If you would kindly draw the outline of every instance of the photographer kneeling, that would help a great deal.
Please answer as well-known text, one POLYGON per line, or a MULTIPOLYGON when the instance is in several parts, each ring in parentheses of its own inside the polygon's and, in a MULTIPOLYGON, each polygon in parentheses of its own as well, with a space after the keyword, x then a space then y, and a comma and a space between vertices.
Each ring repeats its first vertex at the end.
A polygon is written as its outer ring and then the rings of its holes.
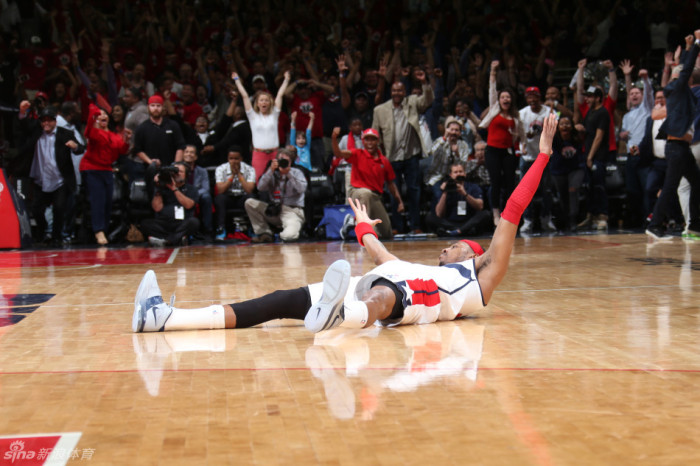
POLYGON ((440 196, 437 202, 426 218, 427 223, 436 230, 439 236, 474 236, 488 232, 492 226, 491 213, 484 209, 484 203, 481 190, 478 185, 467 182, 464 167, 459 163, 450 165, 450 173, 440 186, 440 196))
POLYGON ((304 214, 305 193, 307 186, 307 181, 302 171, 292 166, 295 158, 287 149, 282 149, 278 153, 276 158, 271 161, 268 168, 258 181, 257 190, 270 192, 270 203, 250 198, 245 201, 245 208, 256 236, 252 241, 258 243, 274 241, 270 224, 281 229, 280 237, 284 242, 297 241, 305 219, 304 214))
POLYGON ((199 197, 197 189, 193 186, 186 183, 189 167, 183 162, 176 162, 171 166, 159 168, 154 180, 156 186, 151 205, 156 214, 154 219, 146 219, 141 222, 140 228, 143 234, 148 237, 149 243, 155 246, 175 245, 179 244, 186 245, 188 237, 198 231, 200 223, 198 219, 194 216, 196 203, 199 197))

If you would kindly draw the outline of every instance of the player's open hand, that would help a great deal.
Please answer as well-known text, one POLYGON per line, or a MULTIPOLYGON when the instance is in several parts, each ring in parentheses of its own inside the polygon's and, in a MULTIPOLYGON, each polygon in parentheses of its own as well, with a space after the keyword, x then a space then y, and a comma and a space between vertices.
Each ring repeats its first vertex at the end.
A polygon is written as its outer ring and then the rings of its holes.
POLYGON ((543 127, 540 139, 540 153, 544 153, 549 156, 552 152, 552 142, 557 129, 557 117, 555 113, 551 113, 544 119, 543 127))
POLYGON ((358 224, 363 222, 368 223, 373 227, 377 224, 381 223, 381 219, 370 219, 370 218, 367 212, 366 206, 359 201, 348 197, 348 201, 355 215, 356 223, 358 224))

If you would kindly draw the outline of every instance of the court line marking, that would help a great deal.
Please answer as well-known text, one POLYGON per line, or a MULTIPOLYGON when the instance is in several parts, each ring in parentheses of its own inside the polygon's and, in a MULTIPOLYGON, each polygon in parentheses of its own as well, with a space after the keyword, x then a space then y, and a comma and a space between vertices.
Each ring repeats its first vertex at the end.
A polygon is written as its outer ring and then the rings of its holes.
POLYGON ((166 264, 172 264, 174 261, 180 249, 179 247, 174 249, 169 258, 166 262, 166 264))
MULTIPOLYGON (((125 369, 103 370, 23 371, 0 371, 0 376, 7 375, 49 375, 82 374, 125 373, 156 372, 188 373, 197 372, 234 372, 303 371, 309 371, 313 369, 306 367, 287 367, 255 368, 246 367, 242 368, 203 368, 181 369, 125 369)), ((530 368, 506 367, 502 368, 490 367, 478 367, 479 372, 489 371, 496 372, 504 371, 541 372, 611 372, 686 373, 700 373, 700 369, 627 368, 536 368, 530 368)), ((383 371, 405 371, 405 365, 395 367, 367 367, 360 370, 383 371)), ((341 366, 325 368, 344 371, 348 368, 341 366)), ((443 371, 443 368, 426 368, 422 371, 443 371)))
POLYGON ((68 460, 62 452, 68 451, 73 452, 82 435, 82 432, 68 432, 62 434, 59 440, 50 454, 47 458, 44 464, 46 466, 62 466, 67 464, 68 460))
MULTIPOLYGON (((0 267, 0 271, 9 271, 15 271, 25 269, 40 269, 42 270, 54 268, 56 269, 60 269, 60 271, 73 270, 102 267, 104 264, 69 264, 71 265, 59 266, 52 265, 50 266, 32 266, 10 267, 0 267)), ((141 265, 139 264, 112 264, 115 265, 141 265)))
POLYGON ((690 287, 696 287, 700 285, 649 285, 627 286, 603 287, 591 287, 569 288, 536 289, 506 290, 496 290, 493 294, 504 293, 517 293, 540 292, 565 291, 608 290, 640 289, 641 288, 677 288, 681 287, 685 288, 690 287))
MULTIPOLYGON (((587 237, 579 236, 570 236, 568 237, 564 237, 567 238, 582 241, 602 244, 615 247, 620 246, 621 246, 625 243, 621 243, 603 240, 595 239, 587 237)), ((588 235, 591 236, 595 236, 593 235, 588 235)))
MULTIPOLYGON (((647 288, 689 288, 700 287, 700 284, 694 284, 692 285, 650 285, 630 286, 608 287, 591 287, 569 288, 536 289, 514 290, 496 290, 493 294, 508 293, 521 293, 544 292, 569 291, 585 291, 589 290, 593 291, 606 290, 634 289, 647 288)), ((210 303, 235 302, 236 298, 229 298, 225 298, 210 299, 212 298, 191 300, 178 300, 178 304, 187 303, 210 303)), ((77 307, 94 306, 94 304, 75 304, 68 303, 64 304, 43 304, 41 308, 54 307, 67 307, 65 306, 77 307)), ((100 306, 128 306, 133 304, 130 302, 125 302, 121 303, 101 303, 100 306)))

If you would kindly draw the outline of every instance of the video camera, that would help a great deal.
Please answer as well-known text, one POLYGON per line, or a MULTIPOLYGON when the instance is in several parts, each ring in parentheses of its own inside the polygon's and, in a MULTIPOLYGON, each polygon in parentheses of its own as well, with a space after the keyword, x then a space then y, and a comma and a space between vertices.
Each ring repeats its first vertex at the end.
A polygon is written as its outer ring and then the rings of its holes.
POLYGON ((445 192, 456 192, 457 190, 457 185, 463 183, 467 180, 465 176, 459 176, 455 179, 451 178, 452 177, 447 177, 446 181, 445 192))
POLYGON ((170 166, 166 166, 164 167, 160 167, 157 172, 158 179, 157 186, 159 188, 165 188, 176 180, 179 175, 179 171, 178 167, 170 166))

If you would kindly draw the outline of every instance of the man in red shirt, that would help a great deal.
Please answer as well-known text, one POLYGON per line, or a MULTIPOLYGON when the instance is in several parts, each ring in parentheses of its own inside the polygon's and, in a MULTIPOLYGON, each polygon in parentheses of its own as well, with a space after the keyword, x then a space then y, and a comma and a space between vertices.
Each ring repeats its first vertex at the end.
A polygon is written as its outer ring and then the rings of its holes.
POLYGON ((198 117, 203 114, 202 108, 195 99, 194 87, 189 83, 183 83, 181 95, 182 103, 182 119, 193 128, 198 117))
POLYGON ((380 238, 392 238, 391 221, 383 203, 382 196, 384 189, 384 182, 388 183, 389 190, 398 202, 398 212, 403 212, 404 206, 398 188, 394 182, 395 176, 391 163, 379 150, 379 135, 376 129, 370 128, 365 130, 362 134, 363 149, 340 150, 338 143, 338 137, 340 133, 340 127, 335 127, 332 134, 332 144, 334 156, 344 158, 352 165, 351 178, 351 187, 348 191, 348 197, 357 200, 368 208, 369 217, 382 220, 374 226, 380 238))

